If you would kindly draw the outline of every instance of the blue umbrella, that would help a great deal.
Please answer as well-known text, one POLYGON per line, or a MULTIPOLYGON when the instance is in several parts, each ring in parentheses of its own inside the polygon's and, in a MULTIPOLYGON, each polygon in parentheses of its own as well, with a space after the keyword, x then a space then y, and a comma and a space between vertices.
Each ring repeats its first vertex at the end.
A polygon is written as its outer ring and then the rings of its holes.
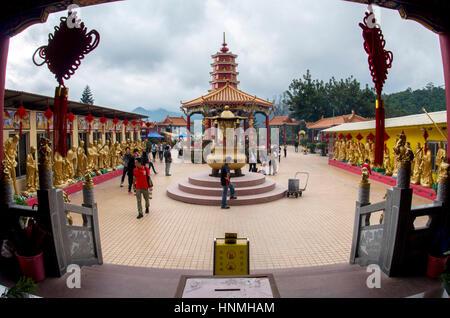
POLYGON ((165 138, 165 137, 161 135, 157 132, 151 132, 146 136, 149 138, 165 138))
POLYGON ((182 132, 184 133, 181 133, 178 137, 180 138, 188 136, 185 134, 187 133, 182 132))

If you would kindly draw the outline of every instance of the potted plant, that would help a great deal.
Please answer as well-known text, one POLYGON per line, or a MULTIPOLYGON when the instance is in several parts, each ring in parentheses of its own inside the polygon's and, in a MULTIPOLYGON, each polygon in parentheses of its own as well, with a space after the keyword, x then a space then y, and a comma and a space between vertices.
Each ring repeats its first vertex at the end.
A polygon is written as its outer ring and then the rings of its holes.
POLYGON ((326 156, 325 150, 326 148, 326 143, 322 142, 321 142, 316 145, 317 149, 320 149, 320 155, 322 156, 326 156))
POLYGON ((18 227, 12 230, 12 241, 16 251, 15 253, 17 257, 23 275, 31 278, 37 282, 45 279, 45 275, 42 245, 47 235, 47 233, 43 231, 33 219, 29 219, 27 224, 24 228, 18 227))
POLYGON ((17 284, 5 291, 0 297, 1 298, 29 298, 29 294, 34 293, 37 287, 35 283, 32 278, 22 276, 17 283, 17 284))
POLYGON ((450 255, 449 238, 445 230, 441 228, 437 233, 431 249, 428 256, 428 262, 426 275, 432 278, 436 278, 440 276, 444 272, 446 265, 446 263, 450 255))
POLYGON ((305 146, 309 149, 310 153, 315 153, 315 151, 316 145, 313 143, 307 143, 307 146, 305 146))

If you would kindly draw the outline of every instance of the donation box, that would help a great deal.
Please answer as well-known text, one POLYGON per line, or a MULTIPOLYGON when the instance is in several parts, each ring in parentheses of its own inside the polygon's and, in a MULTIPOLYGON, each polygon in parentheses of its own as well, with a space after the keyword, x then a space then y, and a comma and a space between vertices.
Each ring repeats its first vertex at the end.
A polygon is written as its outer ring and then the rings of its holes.
POLYGON ((226 233, 224 238, 214 238, 214 254, 213 275, 219 275, 223 276, 230 275, 249 275, 249 242, 248 238, 238 238, 236 233, 226 233))

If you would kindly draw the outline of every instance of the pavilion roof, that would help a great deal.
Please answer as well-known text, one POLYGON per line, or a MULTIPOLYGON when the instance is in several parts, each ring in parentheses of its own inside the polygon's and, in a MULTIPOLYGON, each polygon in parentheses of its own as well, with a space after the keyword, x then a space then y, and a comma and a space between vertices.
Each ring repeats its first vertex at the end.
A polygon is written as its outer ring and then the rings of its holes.
POLYGON ((311 123, 307 124, 307 128, 310 129, 323 129, 331 127, 345 123, 367 121, 370 119, 357 115, 353 110, 351 114, 325 118, 323 117, 319 120, 313 123, 311 123))
MULTIPOLYGON (((22 102, 24 107, 29 110, 44 111, 47 109, 47 100, 49 106, 53 109, 54 101, 54 97, 46 96, 27 92, 5 89, 4 104, 4 108, 18 108, 22 102)), ((95 117, 100 117, 103 115, 108 118, 112 118, 116 117, 121 120, 125 119, 132 120, 142 120, 149 117, 135 113, 94 105, 68 100, 68 111, 70 111, 76 115, 87 115, 90 113, 95 117)))
MULTIPOLYGON (((422 114, 417 114, 398 117, 390 118, 385 118, 385 128, 394 128, 412 126, 433 126, 433 123, 425 113, 420 113, 422 114)), ((355 131, 358 131, 375 129, 375 120, 370 120, 368 121, 352 123, 346 123, 323 130, 325 132, 355 131)), ((430 116, 436 124, 445 124, 447 121, 447 111, 443 111, 431 112, 429 114, 430 116)))
POLYGON ((168 125, 177 126, 187 126, 187 122, 185 118, 183 116, 177 117, 173 117, 167 116, 164 121, 160 122, 159 122, 155 125, 162 126, 170 126, 168 125))
MULTIPOLYGON (((46 22, 49 14, 67 10, 68 5, 69 5, 75 1, 59 0, 60 1, 52 0, 17 1, 17 0, 12 1, 8 0, 9 1, 2 1, 2 10, 0 10, 0 33, 11 37, 21 32, 33 24, 46 22)), ((123 0, 82 0, 75 3, 80 7, 85 7, 110 2, 121 1, 123 0)))
POLYGON ((382 0, 346 0, 346 1, 364 4, 369 4, 369 2, 373 4, 384 8, 397 10, 402 18, 417 21, 427 28, 439 34, 448 32, 450 29, 450 20, 447 18, 450 14, 450 1, 446 0, 388 0, 390 1, 382 0))
POLYGON ((269 122, 269 126, 279 126, 286 125, 295 126, 300 124, 300 122, 292 120, 288 115, 284 116, 274 116, 269 122))
POLYGON ((255 95, 251 95, 236 88, 232 86, 227 81, 226 85, 219 89, 215 90, 208 94, 182 104, 182 108, 187 108, 204 104, 254 104, 268 107, 272 108, 274 103, 259 98, 255 95))

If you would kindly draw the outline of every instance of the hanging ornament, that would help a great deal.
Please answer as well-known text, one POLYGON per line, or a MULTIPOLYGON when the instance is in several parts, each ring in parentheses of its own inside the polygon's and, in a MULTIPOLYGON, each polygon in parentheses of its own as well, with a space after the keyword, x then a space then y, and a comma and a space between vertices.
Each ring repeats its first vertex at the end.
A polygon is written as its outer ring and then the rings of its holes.
POLYGON ((127 133, 127 126, 129 122, 126 118, 124 121, 123 119, 123 123, 125 127, 125 133, 127 133))
POLYGON ((72 135, 73 123, 74 118, 75 120, 75 115, 71 112, 70 111, 67 115, 67 119, 70 123, 70 135, 72 135))
POLYGON ((103 115, 102 116, 100 119, 100 121, 102 125, 102 134, 106 133, 105 132, 105 124, 107 121, 106 117, 103 115))
POLYGON ((114 127, 114 133, 116 133, 116 127, 119 121, 117 117, 114 117, 113 121, 114 127))
POLYGON ((346 139, 349 140, 353 139, 352 138, 352 136, 350 133, 346 135, 346 139))
POLYGON ((135 133, 137 122, 138 121, 134 120, 132 122, 133 128, 133 132, 135 135, 135 133))
POLYGON ((363 137, 359 132, 358 135, 355 137, 359 142, 362 138, 363 140, 363 137))
POLYGON ((91 123, 94 119, 94 118, 90 112, 88 116, 86 116, 86 120, 88 123, 88 130, 90 136, 91 130, 91 123))
POLYGON ((50 136, 50 120, 51 120, 53 116, 53 112, 52 111, 49 107, 49 105, 47 109, 44 113, 44 115, 47 120, 47 135, 50 136))
POLYGON ((20 124, 19 133, 21 137, 22 135, 23 120, 26 118, 27 113, 26 109, 23 106, 21 102, 21 105, 17 110, 15 113, 19 118, 20 124))
POLYGON ((344 136, 341 132, 338 137, 339 139, 343 139, 344 137, 344 136))

